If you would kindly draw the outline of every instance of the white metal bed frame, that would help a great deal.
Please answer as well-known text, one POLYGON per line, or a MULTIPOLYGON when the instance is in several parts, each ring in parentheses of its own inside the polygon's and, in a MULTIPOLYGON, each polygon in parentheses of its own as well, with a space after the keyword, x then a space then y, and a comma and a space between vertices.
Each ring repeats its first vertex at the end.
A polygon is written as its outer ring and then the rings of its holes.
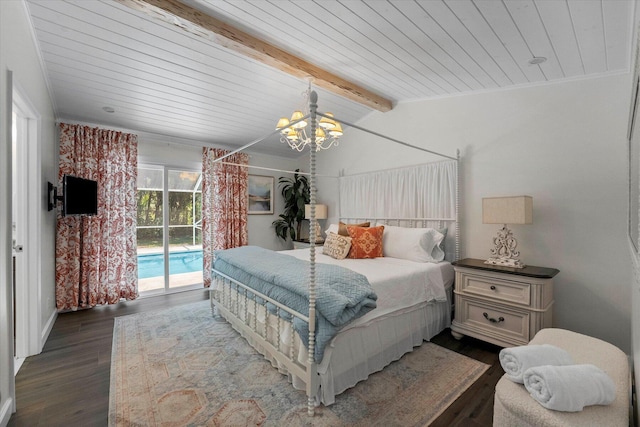
MULTIPOLYGON (((253 339, 260 344, 263 350, 285 367, 292 374, 303 380, 306 384, 307 404, 307 414, 313 417, 315 409, 315 399, 320 383, 318 375, 318 366, 314 359, 316 318, 316 251, 315 233, 310 233, 309 296, 309 312, 307 316, 281 304, 261 293, 212 268, 213 284, 209 295, 214 316, 216 310, 239 331, 246 337, 253 339), (307 323, 309 332, 306 365, 297 361, 294 354, 294 334, 290 332, 290 341, 288 355, 281 351, 281 323, 290 322, 291 332, 293 320, 284 320, 281 316, 282 311, 307 323), (258 330, 257 316, 253 314, 253 323, 250 319, 248 307, 252 300, 254 312, 258 312, 258 304, 264 307, 265 321, 261 331, 258 330), (276 316, 276 345, 269 341, 268 336, 269 315, 276 316), (233 302, 232 290, 244 297, 242 305, 237 297, 233 302), (271 314, 266 307, 267 302, 275 306, 275 313, 271 314), (258 303, 258 299, 262 299, 262 303, 258 303)), ((412 145, 374 132, 336 118, 331 118, 344 124, 402 145, 450 159, 456 160, 456 218, 405 218, 401 219, 383 218, 372 218, 378 222, 395 221, 399 224, 407 221, 411 224, 425 224, 429 222, 452 222, 456 223, 455 244, 455 260, 459 258, 460 241, 459 208, 459 151, 453 157, 412 145)), ((310 230, 315 230, 317 222, 315 215, 316 201, 316 143, 315 139, 318 116, 329 117, 317 111, 317 94, 313 90, 310 95, 309 113, 300 120, 310 119, 310 130, 311 140, 309 152, 310 220, 310 230)), ((252 142, 215 160, 222 161, 228 156, 254 145, 281 130, 277 129, 265 137, 252 142)), ((294 120, 289 126, 299 122, 294 120)), ((356 218, 343 218, 349 221, 356 218)))

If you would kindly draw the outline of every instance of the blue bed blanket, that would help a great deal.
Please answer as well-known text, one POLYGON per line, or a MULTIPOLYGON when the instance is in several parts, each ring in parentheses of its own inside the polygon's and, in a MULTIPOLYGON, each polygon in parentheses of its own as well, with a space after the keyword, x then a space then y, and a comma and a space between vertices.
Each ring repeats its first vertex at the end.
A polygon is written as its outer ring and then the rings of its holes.
MULTIPOLYGON (((225 274, 308 317, 308 302, 309 262, 291 256, 254 246, 245 246, 215 252, 214 269, 225 274)), ((325 264, 316 264, 316 337, 315 360, 320 363, 326 346, 337 333, 341 327, 375 308, 377 296, 365 276, 343 267, 325 264)), ((294 328, 299 334, 305 345, 308 346, 308 323, 294 318, 294 328)))

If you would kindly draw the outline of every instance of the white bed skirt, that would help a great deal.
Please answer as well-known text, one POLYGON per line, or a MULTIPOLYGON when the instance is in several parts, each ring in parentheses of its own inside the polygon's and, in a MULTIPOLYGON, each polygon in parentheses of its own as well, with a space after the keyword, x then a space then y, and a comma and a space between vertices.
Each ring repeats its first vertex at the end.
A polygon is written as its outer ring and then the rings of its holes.
POLYGON ((376 372, 380 371, 392 362, 399 359, 406 353, 421 345, 424 341, 428 341, 451 324, 451 304, 447 302, 431 302, 418 305, 405 310, 376 319, 365 326, 348 329, 334 338, 325 353, 322 363, 318 367, 318 372, 321 378, 320 402, 327 406, 334 403, 336 396, 376 372))
MULTIPOLYGON (((423 303, 390 313, 366 323, 341 331, 326 348, 322 362, 318 366, 318 374, 320 378, 320 387, 315 398, 316 404, 330 405, 335 402, 336 396, 398 359, 451 325, 451 317, 452 285, 447 290, 447 301, 423 303)), ((279 322, 280 352, 289 355, 291 347, 291 324, 273 315, 268 315, 267 340, 275 345, 277 341, 279 322)), ((306 384, 302 379, 289 373, 287 369, 265 351, 262 344, 238 330, 243 337, 275 367, 282 373, 288 376, 295 389, 306 390, 306 384)), ((244 298, 241 294, 238 304, 240 320, 252 325, 254 321, 253 305, 250 301, 245 311, 244 298)), ((307 350, 294 332, 294 356, 299 363, 306 366, 307 350)), ((264 331, 265 313, 264 307, 258 306, 255 322, 259 331, 264 331)), ((231 291, 231 304, 236 304, 237 293, 231 291)), ((212 309, 213 298, 218 292, 215 282, 212 291, 212 309)))

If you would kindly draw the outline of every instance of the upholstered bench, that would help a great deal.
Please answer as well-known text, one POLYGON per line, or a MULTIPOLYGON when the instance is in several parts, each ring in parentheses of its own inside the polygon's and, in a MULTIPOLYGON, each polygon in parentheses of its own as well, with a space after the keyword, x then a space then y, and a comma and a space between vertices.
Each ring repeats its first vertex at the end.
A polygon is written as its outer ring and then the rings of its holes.
POLYGON ((576 364, 592 364, 602 369, 611 377, 616 386, 616 400, 609 406, 589 406, 579 412, 563 412, 546 409, 531 397, 523 385, 512 382, 504 375, 497 384, 495 391, 493 425, 501 427, 522 426, 533 426, 537 427, 556 426, 560 427, 571 426, 608 426, 629 426, 630 403, 630 373, 629 364, 626 354, 613 345, 598 339, 563 329, 550 328, 540 330, 528 344, 551 344, 566 350, 576 364))

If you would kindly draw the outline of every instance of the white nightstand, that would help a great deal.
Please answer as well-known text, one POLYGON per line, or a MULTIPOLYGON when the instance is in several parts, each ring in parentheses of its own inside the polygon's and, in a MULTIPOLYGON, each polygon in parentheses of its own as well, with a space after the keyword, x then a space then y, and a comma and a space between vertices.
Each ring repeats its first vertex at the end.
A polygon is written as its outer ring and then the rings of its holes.
POLYGON ((552 279, 560 271, 552 268, 529 266, 521 269, 483 264, 485 260, 473 259, 464 259, 453 263, 455 270, 455 314, 451 329, 453 336, 459 340, 465 334, 504 347, 516 346, 527 344, 540 329, 552 326, 553 285, 552 279))
MULTIPOLYGON (((293 248, 296 249, 302 249, 309 248, 310 244, 308 240, 304 240, 306 241, 293 241, 293 248)), ((325 241, 321 242, 316 242, 316 248, 321 247, 323 246, 324 242, 325 241)))

